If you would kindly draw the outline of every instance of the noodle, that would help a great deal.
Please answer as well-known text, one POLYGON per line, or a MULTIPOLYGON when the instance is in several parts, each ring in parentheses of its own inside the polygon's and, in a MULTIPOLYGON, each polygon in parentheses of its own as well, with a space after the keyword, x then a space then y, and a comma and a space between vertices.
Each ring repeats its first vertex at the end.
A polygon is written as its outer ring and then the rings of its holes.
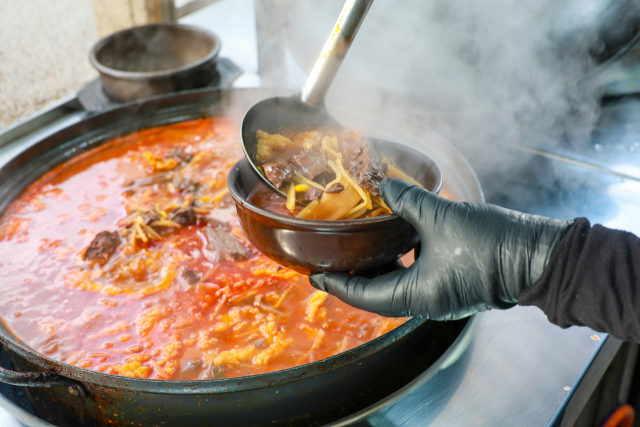
POLYGON ((355 207, 349 211, 348 215, 350 216, 366 207, 366 202, 363 202, 355 207))
POLYGON ((391 164, 388 164, 388 169, 387 176, 393 178, 397 178, 402 179, 414 185, 424 188, 422 184, 417 181, 409 176, 404 172, 402 170, 391 164))
MULTIPOLYGON (((366 213, 367 209, 366 205, 364 203, 360 205, 357 206, 361 206, 363 207, 353 213, 348 215, 347 219, 355 219, 359 218, 364 214, 366 213)), ((357 208, 355 208, 351 210, 353 211, 357 208)))
POLYGON ((295 192, 295 184, 292 182, 289 187, 287 198, 286 206, 292 213, 294 210, 296 205, 295 192))
POLYGON ((386 209, 382 207, 381 207, 372 211, 368 216, 370 218, 378 216, 381 213, 386 209))
POLYGON ((320 184, 316 183, 316 182, 309 179, 297 172, 294 172, 294 178, 293 176, 294 181, 298 181, 300 183, 306 184, 314 187, 324 191, 324 187, 320 184))
POLYGON ((330 187, 334 184, 340 182, 342 177, 342 175, 336 164, 331 160, 329 160, 328 163, 329 167, 333 170, 336 175, 336 179, 328 183, 324 189, 322 190, 325 190, 330 187))
POLYGON ((334 134, 331 139, 332 143, 333 146, 337 153, 338 150, 339 152, 339 147, 337 138, 334 134))
POLYGON ((342 165, 342 156, 339 152, 336 164, 341 173, 344 177, 348 184, 355 189, 366 203, 368 209, 372 209, 372 205, 371 200, 365 192, 351 177, 342 165))
POLYGON ((134 223, 134 227, 138 235, 143 242, 148 242, 148 239, 144 233, 139 223, 135 222, 137 223, 134 223))
POLYGON ((213 196, 210 200, 212 203, 218 202, 225 196, 229 193, 229 191, 228 187, 226 187, 224 188, 213 196))
POLYGON ((322 147, 324 151, 326 151, 333 156, 334 156, 334 158, 338 156, 338 153, 329 145, 331 140, 332 139, 327 136, 323 138, 322 143, 322 147))
POLYGON ((372 201, 376 203, 379 207, 386 209, 390 214, 392 211, 386 204, 383 199, 379 196, 372 196, 372 201))
POLYGON ((173 221, 161 219, 161 220, 154 221, 149 224, 151 226, 164 226, 168 227, 181 228, 181 225, 173 221))
POLYGON ((304 218, 323 220, 337 220, 347 216, 349 212, 360 200, 360 194, 351 186, 345 184, 345 188, 342 192, 333 194, 325 193, 323 194, 317 207, 308 213, 304 218))
POLYGON ((314 200, 305 207, 297 216, 299 218, 306 218, 308 213, 314 209, 316 208, 319 203, 317 200, 314 200))

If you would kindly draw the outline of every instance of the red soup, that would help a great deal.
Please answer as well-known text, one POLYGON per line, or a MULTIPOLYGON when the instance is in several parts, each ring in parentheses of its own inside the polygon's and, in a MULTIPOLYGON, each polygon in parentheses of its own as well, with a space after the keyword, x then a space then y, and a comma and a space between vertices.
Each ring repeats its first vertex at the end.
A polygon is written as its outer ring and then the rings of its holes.
POLYGON ((275 264, 250 245, 241 231, 226 183, 227 171, 241 157, 236 125, 226 118, 212 118, 149 129, 107 143, 53 170, 31 186, 10 208, 0 222, 1 282, 0 315, 5 323, 32 348, 50 357, 75 366, 112 374, 159 379, 206 379, 249 375, 293 367, 348 350, 375 338, 401 324, 406 319, 388 319, 347 306, 335 298, 312 288, 306 277, 275 264))

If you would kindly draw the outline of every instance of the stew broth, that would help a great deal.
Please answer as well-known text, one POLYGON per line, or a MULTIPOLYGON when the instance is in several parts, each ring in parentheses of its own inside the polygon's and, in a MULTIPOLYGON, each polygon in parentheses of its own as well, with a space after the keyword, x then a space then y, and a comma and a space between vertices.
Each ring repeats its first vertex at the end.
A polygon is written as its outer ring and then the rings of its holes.
POLYGON ((241 156, 236 124, 226 118, 208 118, 145 130, 107 143, 53 170, 31 186, 11 206, 0 223, 0 286, 3 296, 0 302, 0 315, 5 323, 32 348, 50 357, 75 366, 112 374, 144 378, 184 380, 243 376, 293 367, 345 351, 375 338, 403 323, 406 319, 388 319, 350 307, 335 298, 312 288, 306 277, 276 264, 254 249, 243 236, 226 184, 227 171, 241 156))

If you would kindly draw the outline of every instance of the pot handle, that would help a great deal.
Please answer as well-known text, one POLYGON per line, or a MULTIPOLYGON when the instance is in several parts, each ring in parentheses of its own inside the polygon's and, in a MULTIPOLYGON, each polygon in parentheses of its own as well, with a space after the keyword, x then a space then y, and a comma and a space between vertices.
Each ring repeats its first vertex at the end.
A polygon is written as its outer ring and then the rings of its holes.
MULTIPOLYGON (((75 396, 83 397, 88 395, 87 391, 81 382, 50 372, 27 372, 23 373, 4 368, 0 366, 0 382, 12 385, 30 387, 44 387, 67 386, 69 393, 75 396)), ((0 351, 6 351, 3 345, 0 345, 0 351)))
POLYGON ((48 372, 31 372, 23 373, 14 371, 0 367, 0 381, 7 384, 20 386, 39 387, 66 386, 77 386, 79 383, 73 380, 48 372))

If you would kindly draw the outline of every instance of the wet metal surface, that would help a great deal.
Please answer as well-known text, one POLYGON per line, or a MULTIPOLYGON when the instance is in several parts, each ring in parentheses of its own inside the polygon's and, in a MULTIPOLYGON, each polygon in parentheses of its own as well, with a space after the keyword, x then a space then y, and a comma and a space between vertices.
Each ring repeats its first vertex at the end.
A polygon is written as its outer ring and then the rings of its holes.
POLYGON ((610 172, 622 174, 632 179, 640 181, 640 121, 637 120, 640 115, 640 96, 630 96, 623 98, 606 100, 604 107, 591 143, 578 149, 574 147, 563 147, 549 150, 549 152, 592 165, 610 172))

